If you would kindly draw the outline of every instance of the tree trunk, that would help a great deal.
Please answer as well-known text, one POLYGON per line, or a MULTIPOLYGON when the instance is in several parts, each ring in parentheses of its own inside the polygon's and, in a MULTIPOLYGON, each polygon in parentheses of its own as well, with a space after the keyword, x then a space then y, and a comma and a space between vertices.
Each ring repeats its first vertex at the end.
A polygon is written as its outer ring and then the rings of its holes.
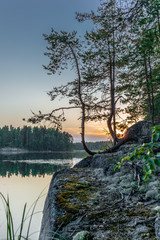
POLYGON ((90 151, 86 145, 85 140, 85 106, 83 102, 82 104, 82 120, 81 124, 82 134, 81 132, 82 144, 84 149, 89 155, 93 155, 96 153, 91 151, 90 151))
POLYGON ((152 121, 152 125, 154 126, 154 117, 155 119, 154 112, 154 92, 153 91, 155 90, 153 90, 152 75, 152 69, 150 60, 150 56, 148 59, 149 64, 149 68, 150 72, 149 73, 150 78, 151 92, 151 101, 152 111, 151 115, 152 113, 151 117, 152 121))
MULTIPOLYGON (((113 106, 112 104, 113 110, 113 123, 114 139, 114 144, 115 146, 117 141, 116 134, 116 122, 115 107, 115 35, 114 35, 115 33, 113 28, 113 71, 112 86, 112 91, 113 97, 112 95, 113 100, 112 100, 113 102, 113 106)), ((114 29, 114 26, 113 27, 114 29)))
POLYGON ((71 45, 69 45, 70 48, 75 61, 76 67, 78 78, 78 94, 81 105, 82 111, 81 129, 82 129, 81 135, 82 143, 84 149, 89 155, 93 155, 96 153, 91 151, 90 151, 86 145, 85 140, 85 103, 83 102, 81 90, 81 77, 79 67, 78 61, 75 53, 71 45))
POLYGON ((117 141, 116 135, 116 131, 115 114, 115 85, 114 87, 115 79, 115 57, 114 53, 111 57, 111 53, 109 43, 108 44, 109 60, 109 70, 110 86, 110 91, 111 105, 110 116, 108 117, 107 124, 108 128, 113 140, 114 144, 115 146, 117 141), (113 120, 113 130, 112 127, 112 118, 113 120), (113 60, 112 58, 113 56, 113 60))
POLYGON ((144 65, 145 69, 146 81, 146 86, 148 99, 147 99, 149 108, 150 118, 152 115, 152 106, 150 92, 149 79, 148 68, 147 64, 146 57, 144 57, 144 65))

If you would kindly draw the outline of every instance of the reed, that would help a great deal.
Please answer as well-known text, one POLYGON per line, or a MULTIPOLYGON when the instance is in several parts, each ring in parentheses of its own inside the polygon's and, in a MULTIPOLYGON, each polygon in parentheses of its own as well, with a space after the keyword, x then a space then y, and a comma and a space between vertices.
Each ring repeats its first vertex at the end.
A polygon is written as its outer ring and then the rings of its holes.
MULTIPOLYGON (((19 225, 18 229, 15 231, 13 216, 11 210, 9 198, 7 195, 7 199, 0 191, 0 196, 3 202, 5 210, 6 220, 6 237, 3 238, 3 240, 31 240, 31 238, 30 237, 35 233, 31 233, 30 235, 30 229, 33 217, 36 214, 40 212, 35 212, 35 209, 39 199, 45 195, 47 194, 44 194, 42 195, 43 190, 39 196, 36 200, 31 206, 27 212, 27 204, 25 203, 23 208, 22 215, 19 225), (26 220, 28 220, 27 223, 27 230, 25 230, 26 233, 24 234, 23 232, 24 228, 24 224, 26 227, 26 220)), ((53 236, 51 238, 53 240, 67 240, 67 239, 57 232, 53 232, 53 236)), ((49 238, 46 240, 50 240, 50 238, 49 238)))
POLYGON ((14 223, 12 214, 10 204, 9 198, 7 195, 7 199, 0 191, 0 196, 4 204, 6 219, 6 237, 3 239, 8 240, 30 240, 30 238, 29 237, 33 234, 30 234, 30 229, 33 216, 35 213, 35 209, 38 201, 41 196, 40 195, 31 207, 27 213, 26 210, 27 204, 25 203, 23 208, 22 215, 18 229, 15 231, 14 223), (23 233, 25 222, 26 224, 26 220, 28 220, 27 230, 25 234, 23 233), (30 216, 29 214, 30 212, 30 216))
MULTIPOLYGON (((52 232, 55 234, 50 238, 53 240, 69 240, 67 239, 57 232, 52 232)), ((49 240, 48 238, 47 240, 49 240)))

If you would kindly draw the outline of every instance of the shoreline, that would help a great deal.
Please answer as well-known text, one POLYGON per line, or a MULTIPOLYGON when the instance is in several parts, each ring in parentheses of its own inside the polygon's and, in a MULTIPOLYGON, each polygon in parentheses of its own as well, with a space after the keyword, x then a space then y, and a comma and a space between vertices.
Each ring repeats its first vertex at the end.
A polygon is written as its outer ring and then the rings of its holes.
POLYGON ((62 151, 53 151, 49 150, 47 151, 48 150, 44 151, 46 150, 39 151, 29 150, 21 148, 3 147, 5 148, 0 148, 0 154, 5 154, 3 155, 12 154, 16 154, 31 153, 73 153, 77 152, 84 153, 82 152, 86 153, 85 152, 84 150, 78 150, 62 151))

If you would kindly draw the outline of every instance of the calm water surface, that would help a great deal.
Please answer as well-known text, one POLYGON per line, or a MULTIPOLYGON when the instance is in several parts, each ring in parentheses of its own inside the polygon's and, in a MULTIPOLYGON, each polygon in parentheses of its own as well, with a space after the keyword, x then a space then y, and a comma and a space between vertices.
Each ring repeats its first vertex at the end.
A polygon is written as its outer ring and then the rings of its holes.
MULTIPOLYGON (((29 154, 7 155, 0 155, 0 191, 5 197, 9 196, 9 197, 14 223, 15 233, 17 229, 18 229, 22 215, 24 204, 27 203, 28 217, 31 213, 30 207, 33 207, 34 202, 39 198, 36 206, 35 213, 33 216, 30 232, 30 240, 38 240, 42 216, 42 212, 44 203, 52 176, 55 172, 64 168, 70 167, 80 160, 84 157, 83 153, 76 154, 68 153, 49 153, 51 154, 43 153, 35 154, 29 154)), ((0 240, 6 240, 6 222, 5 211, 3 203, 0 198, 0 240)), ((27 219, 26 221, 26 225, 24 229, 25 234, 27 227, 27 219)))

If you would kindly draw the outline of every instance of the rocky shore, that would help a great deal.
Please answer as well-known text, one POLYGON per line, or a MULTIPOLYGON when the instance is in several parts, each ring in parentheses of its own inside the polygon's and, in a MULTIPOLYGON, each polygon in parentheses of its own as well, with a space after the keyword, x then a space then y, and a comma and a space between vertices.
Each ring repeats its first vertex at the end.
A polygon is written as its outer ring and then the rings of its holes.
POLYGON ((144 182, 141 178, 143 174, 133 167, 130 163, 126 163, 120 170, 114 171, 113 167, 116 162, 122 155, 129 153, 136 145, 128 145, 113 154, 96 155, 83 160, 72 169, 68 169, 58 172, 53 176, 47 198, 45 204, 42 224, 40 236, 39 240, 56 239, 62 239, 61 235, 68 240, 92 239, 96 240, 117 239, 119 240, 124 239, 153 239, 151 240, 160 239, 160 220, 159 216, 160 204, 160 173, 159 168, 151 180, 144 182), (81 234, 84 235, 82 239, 81 234))
POLYGON ((115 153, 97 154, 92 157, 87 157, 77 164, 71 169, 66 169, 56 173, 52 179, 43 212, 43 216, 39 240, 57 239, 76 240, 138 240, 142 239, 151 240, 160 240, 160 169, 157 167, 156 171, 152 178, 144 182, 142 178, 144 174, 143 169, 144 163, 141 159, 133 163, 126 160, 121 168, 114 171, 114 165, 124 157, 129 155, 138 146, 138 143, 122 145, 115 153))

